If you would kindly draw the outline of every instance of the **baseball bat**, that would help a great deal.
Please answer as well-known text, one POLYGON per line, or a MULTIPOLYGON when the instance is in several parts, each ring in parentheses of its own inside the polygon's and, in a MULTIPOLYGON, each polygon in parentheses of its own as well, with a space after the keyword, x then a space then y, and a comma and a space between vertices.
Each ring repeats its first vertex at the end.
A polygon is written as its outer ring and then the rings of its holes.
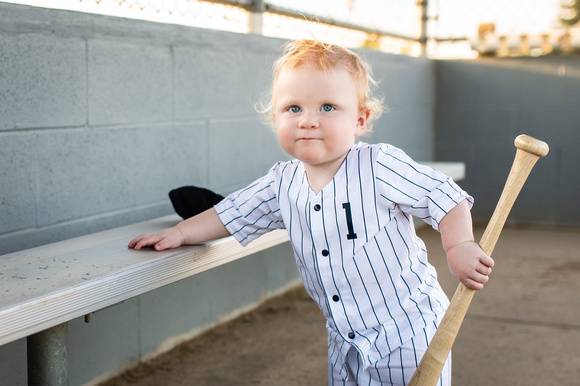
MULTIPOLYGON (((544 142, 526 135, 520 135, 515 140, 515 145, 517 149, 514 161, 498 203, 480 241, 479 245, 486 254, 491 255, 510 211, 521 189, 533 167, 539 158, 548 154, 549 146, 544 142)), ((427 386, 436 385, 465 315, 475 292, 460 283, 440 324, 408 386, 427 386)))

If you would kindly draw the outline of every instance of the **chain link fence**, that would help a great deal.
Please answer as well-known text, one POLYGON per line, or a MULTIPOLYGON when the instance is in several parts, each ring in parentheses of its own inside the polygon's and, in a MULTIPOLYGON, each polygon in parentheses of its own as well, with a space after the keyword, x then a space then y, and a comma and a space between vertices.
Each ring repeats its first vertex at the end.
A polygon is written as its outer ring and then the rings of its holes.
POLYGON ((419 55, 421 51, 421 16, 422 8, 421 3, 416 0, 322 0, 318 1, 298 0, 294 1, 284 0, 267 1, 262 33, 265 35, 288 38, 310 38, 337 43, 350 47, 364 47, 378 49, 389 52, 413 55, 419 55), (284 9, 288 10, 284 16, 284 9), (294 12, 294 16, 289 15, 294 12))
POLYGON ((23 0, 10 2, 126 17, 224 30, 239 33, 258 33, 268 36, 286 38, 314 38, 351 47, 367 47, 393 53, 418 56, 425 54, 431 57, 475 57, 479 55, 540 55, 554 53, 572 53, 580 51, 580 33, 577 28, 565 29, 559 20, 563 12, 561 4, 569 0, 338 0, 112 0, 23 0))

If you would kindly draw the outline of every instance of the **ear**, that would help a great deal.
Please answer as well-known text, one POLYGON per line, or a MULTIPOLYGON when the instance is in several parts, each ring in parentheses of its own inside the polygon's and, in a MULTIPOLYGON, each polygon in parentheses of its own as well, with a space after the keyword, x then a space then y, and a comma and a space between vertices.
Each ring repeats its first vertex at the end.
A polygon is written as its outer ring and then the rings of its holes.
POLYGON ((367 122, 370 115, 370 109, 366 107, 364 107, 359 110, 359 115, 358 113, 356 128, 355 132, 355 136, 360 136, 364 134, 366 130, 367 126, 367 122))

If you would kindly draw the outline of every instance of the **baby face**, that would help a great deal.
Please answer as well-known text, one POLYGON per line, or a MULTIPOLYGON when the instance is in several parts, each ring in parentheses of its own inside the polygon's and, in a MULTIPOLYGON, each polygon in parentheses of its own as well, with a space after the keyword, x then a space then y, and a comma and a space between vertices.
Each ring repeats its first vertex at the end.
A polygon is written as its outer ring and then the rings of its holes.
POLYGON ((308 167, 333 167, 340 166, 358 136, 364 133, 368 116, 367 109, 360 109, 355 85, 349 73, 343 67, 337 67, 324 71, 307 64, 302 64, 292 69, 283 69, 278 76, 274 115, 274 121, 280 145, 290 155, 300 160, 308 167))

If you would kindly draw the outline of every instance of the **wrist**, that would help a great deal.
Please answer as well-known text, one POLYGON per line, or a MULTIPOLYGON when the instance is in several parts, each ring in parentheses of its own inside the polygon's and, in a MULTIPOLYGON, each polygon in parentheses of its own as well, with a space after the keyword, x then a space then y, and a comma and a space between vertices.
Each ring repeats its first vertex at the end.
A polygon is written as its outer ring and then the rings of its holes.
POLYGON ((183 222, 180 222, 174 227, 181 238, 182 242, 182 245, 189 244, 187 239, 186 236, 186 232, 183 228, 182 230, 183 224, 182 226, 183 222))
POLYGON ((464 239, 466 240, 459 241, 445 247, 444 245, 444 249, 447 254, 454 249, 458 247, 464 246, 470 244, 475 243, 474 239, 464 239))

